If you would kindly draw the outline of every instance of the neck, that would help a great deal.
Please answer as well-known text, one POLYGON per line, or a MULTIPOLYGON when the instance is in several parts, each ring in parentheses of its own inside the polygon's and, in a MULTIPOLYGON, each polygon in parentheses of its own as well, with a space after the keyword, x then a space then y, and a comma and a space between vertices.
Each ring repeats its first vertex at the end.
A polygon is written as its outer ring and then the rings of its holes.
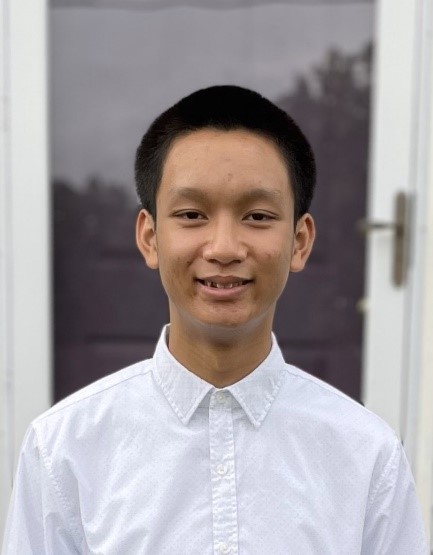
POLYGON ((266 325, 266 329, 253 329, 247 333, 234 330, 212 330, 211 335, 205 330, 191 330, 172 321, 169 330, 168 346, 171 353, 180 363, 202 379, 218 388, 226 387, 237 382, 252 372, 269 354, 271 347, 271 327, 266 325))

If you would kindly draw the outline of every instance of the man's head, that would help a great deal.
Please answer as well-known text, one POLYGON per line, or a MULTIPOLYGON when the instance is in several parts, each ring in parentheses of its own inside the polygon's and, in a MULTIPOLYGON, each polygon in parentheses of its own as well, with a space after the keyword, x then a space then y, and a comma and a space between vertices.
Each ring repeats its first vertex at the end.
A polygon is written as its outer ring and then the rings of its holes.
POLYGON ((314 156, 308 141, 294 121, 282 110, 256 92, 236 86, 213 86, 193 93, 178 102, 159 116, 152 124, 144 136, 137 150, 135 166, 136 187, 142 205, 156 220, 156 198, 167 154, 175 139, 201 129, 234 130, 242 130, 249 131, 269 139, 276 145, 287 168, 294 199, 294 222, 308 211, 313 196, 316 174, 314 156))
POLYGON ((268 341, 277 300, 284 289, 289 273, 302 271, 314 242, 315 231, 313 217, 307 212, 314 184, 314 160, 308 143, 297 126, 286 114, 256 93, 235 87, 213 87, 193 94, 180 102, 157 119, 146 134, 138 150, 137 161, 137 186, 144 206, 138 215, 136 233, 138 247, 150 268, 158 270, 169 301, 171 336, 191 331, 190 337, 204 336, 233 341, 235 329, 238 336, 255 333, 268 341))

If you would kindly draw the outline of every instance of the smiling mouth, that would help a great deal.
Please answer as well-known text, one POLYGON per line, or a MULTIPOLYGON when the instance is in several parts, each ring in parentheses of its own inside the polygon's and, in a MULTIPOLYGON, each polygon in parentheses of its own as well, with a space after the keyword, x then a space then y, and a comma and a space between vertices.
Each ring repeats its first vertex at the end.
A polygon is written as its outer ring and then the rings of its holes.
POLYGON ((249 280, 240 280, 228 283, 221 283, 215 282, 208 280, 203 280, 199 279, 196 281, 198 281, 202 284, 208 287, 219 289, 229 289, 240 286, 245 285, 251 281, 249 280))

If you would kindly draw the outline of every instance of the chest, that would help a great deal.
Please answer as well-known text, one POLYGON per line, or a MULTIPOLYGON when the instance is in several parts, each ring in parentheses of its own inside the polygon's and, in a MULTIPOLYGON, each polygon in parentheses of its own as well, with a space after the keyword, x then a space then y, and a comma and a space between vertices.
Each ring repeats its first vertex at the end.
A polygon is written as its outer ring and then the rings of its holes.
POLYGON ((79 461, 59 464, 58 470, 63 473, 62 481, 69 483, 69 500, 82 532, 84 553, 109 555, 117 553, 163 554, 184 553, 201 555, 226 553, 252 555, 298 553, 355 553, 360 551, 366 497, 368 493, 368 475, 355 460, 333 451, 329 443, 312 433, 312 439, 299 434, 295 427, 287 426, 256 430, 240 411, 222 408, 216 411, 198 410, 188 426, 181 428, 167 424, 162 435, 157 429, 138 427, 113 440, 86 446, 79 461))

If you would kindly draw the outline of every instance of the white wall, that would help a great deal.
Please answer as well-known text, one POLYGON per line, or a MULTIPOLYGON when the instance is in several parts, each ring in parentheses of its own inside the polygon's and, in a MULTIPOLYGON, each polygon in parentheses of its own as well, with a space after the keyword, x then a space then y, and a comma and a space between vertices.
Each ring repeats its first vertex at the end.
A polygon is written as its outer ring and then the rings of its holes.
POLYGON ((32 419, 51 404, 51 363, 49 199, 47 141, 47 85, 46 24, 47 8, 45 0, 3 0, 0 4, 0 123, 0 378, 0 536, 2 531, 18 452, 25 430, 32 419))

